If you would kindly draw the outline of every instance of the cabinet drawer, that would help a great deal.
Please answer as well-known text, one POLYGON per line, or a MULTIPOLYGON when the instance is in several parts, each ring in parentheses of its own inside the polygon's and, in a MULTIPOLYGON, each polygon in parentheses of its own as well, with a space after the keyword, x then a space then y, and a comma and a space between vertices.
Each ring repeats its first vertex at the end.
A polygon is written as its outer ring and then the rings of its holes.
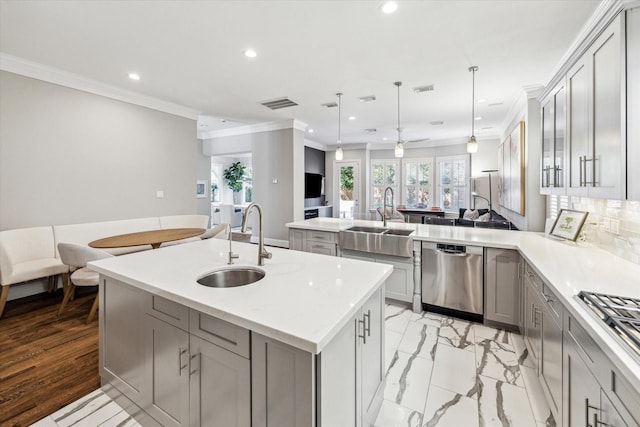
POLYGON ((151 315, 156 318, 186 331, 189 326, 189 310, 186 306, 159 296, 153 295, 149 296, 147 303, 146 313, 151 315))
POLYGON ((336 237, 337 233, 313 230, 308 230, 306 235, 307 240, 311 240, 329 242, 336 242, 336 237))
POLYGON ((190 333, 248 359, 250 356, 250 337, 249 330, 243 328, 192 309, 189 316, 190 320, 190 333))
POLYGON ((530 282, 536 289, 541 290, 542 288, 542 281, 535 271, 533 269, 528 263, 525 263, 524 270, 524 275, 528 278, 530 282))
POLYGON ((640 420, 640 396, 634 387, 630 384, 626 378, 622 376, 615 369, 611 369, 611 390, 606 392, 620 410, 620 404, 627 410, 637 424, 640 420))
POLYGON ((317 241, 312 241, 310 240, 306 242, 306 252, 335 256, 337 255, 336 244, 331 242, 317 241))

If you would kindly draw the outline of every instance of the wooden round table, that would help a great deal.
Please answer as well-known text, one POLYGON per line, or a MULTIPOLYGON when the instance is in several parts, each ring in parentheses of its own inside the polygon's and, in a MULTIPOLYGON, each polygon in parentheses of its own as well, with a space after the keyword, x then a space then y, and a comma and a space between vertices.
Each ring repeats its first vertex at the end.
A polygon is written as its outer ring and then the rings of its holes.
POLYGON ((151 245, 153 249, 158 249, 163 242, 173 241, 197 236, 204 233, 206 229, 196 228, 177 228, 175 229, 168 229, 154 230, 124 234, 104 238, 93 241, 88 244, 90 247, 103 249, 107 248, 126 247, 145 245, 151 245))

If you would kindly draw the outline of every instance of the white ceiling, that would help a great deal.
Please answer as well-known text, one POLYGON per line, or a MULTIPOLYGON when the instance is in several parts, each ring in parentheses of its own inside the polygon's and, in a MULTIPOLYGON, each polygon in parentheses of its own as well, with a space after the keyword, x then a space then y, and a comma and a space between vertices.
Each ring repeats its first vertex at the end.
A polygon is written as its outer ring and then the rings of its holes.
POLYGON ((476 98, 488 101, 476 104, 476 134, 479 139, 499 136, 504 118, 524 87, 547 83, 558 63, 598 5, 600 0, 447 0, 399 1, 399 10, 388 16, 379 11, 381 1, 211 1, 0 1, 0 52, 197 110, 211 118, 201 121, 200 131, 294 118, 308 124, 315 131, 306 138, 329 146, 337 140, 337 108, 323 108, 321 104, 338 100, 334 93, 342 91, 342 144, 391 141, 396 138, 397 116, 397 93, 393 81, 403 81, 399 98, 404 140, 427 139, 436 141, 469 137, 471 129, 471 65, 480 66, 476 76, 476 98), (300 105, 273 112, 258 103, 286 96, 300 105), (434 92, 414 93, 412 87, 435 84, 434 92), (256 49, 258 56, 252 60, 242 55, 246 48, 256 49), (358 102, 359 96, 376 95, 376 102, 358 102), (137 82, 126 77, 133 70, 143 77, 137 82), (370 127, 378 130, 373 135, 364 131, 370 127), (434 121, 443 121, 444 125, 430 125, 434 121))

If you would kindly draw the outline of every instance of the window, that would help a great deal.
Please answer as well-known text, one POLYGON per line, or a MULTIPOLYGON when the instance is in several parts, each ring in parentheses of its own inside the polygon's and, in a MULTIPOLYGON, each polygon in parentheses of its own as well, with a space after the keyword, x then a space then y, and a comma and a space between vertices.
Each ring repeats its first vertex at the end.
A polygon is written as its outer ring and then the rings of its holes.
POLYGON ((372 205, 374 209, 383 206, 383 194, 386 187, 391 187, 393 190, 396 198, 395 203, 398 203, 398 185, 396 175, 398 164, 397 160, 371 160, 372 205))
POLYGON ((470 179, 469 155, 460 156, 442 157, 437 159, 437 196, 436 201, 441 209, 448 211, 456 211, 469 205, 469 190, 468 186, 470 179))
POLYGON ((243 186, 243 195, 242 199, 244 203, 252 203, 252 165, 246 165, 243 186))
POLYGON ((220 202, 220 195, 222 190, 221 185, 223 181, 222 178, 222 174, 223 166, 220 164, 211 164, 211 202, 220 202))
POLYGON ((407 207, 425 208, 433 201, 432 176, 432 159, 407 159, 403 161, 404 183, 402 200, 407 207))

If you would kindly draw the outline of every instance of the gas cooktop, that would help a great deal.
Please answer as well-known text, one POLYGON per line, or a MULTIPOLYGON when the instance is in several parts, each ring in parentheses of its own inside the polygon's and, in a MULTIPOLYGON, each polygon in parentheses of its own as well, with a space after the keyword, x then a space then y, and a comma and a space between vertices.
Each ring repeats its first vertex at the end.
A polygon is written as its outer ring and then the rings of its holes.
POLYGON ((638 360, 640 360, 640 299, 609 295, 592 292, 581 291, 577 296, 595 313, 634 351, 638 360))

